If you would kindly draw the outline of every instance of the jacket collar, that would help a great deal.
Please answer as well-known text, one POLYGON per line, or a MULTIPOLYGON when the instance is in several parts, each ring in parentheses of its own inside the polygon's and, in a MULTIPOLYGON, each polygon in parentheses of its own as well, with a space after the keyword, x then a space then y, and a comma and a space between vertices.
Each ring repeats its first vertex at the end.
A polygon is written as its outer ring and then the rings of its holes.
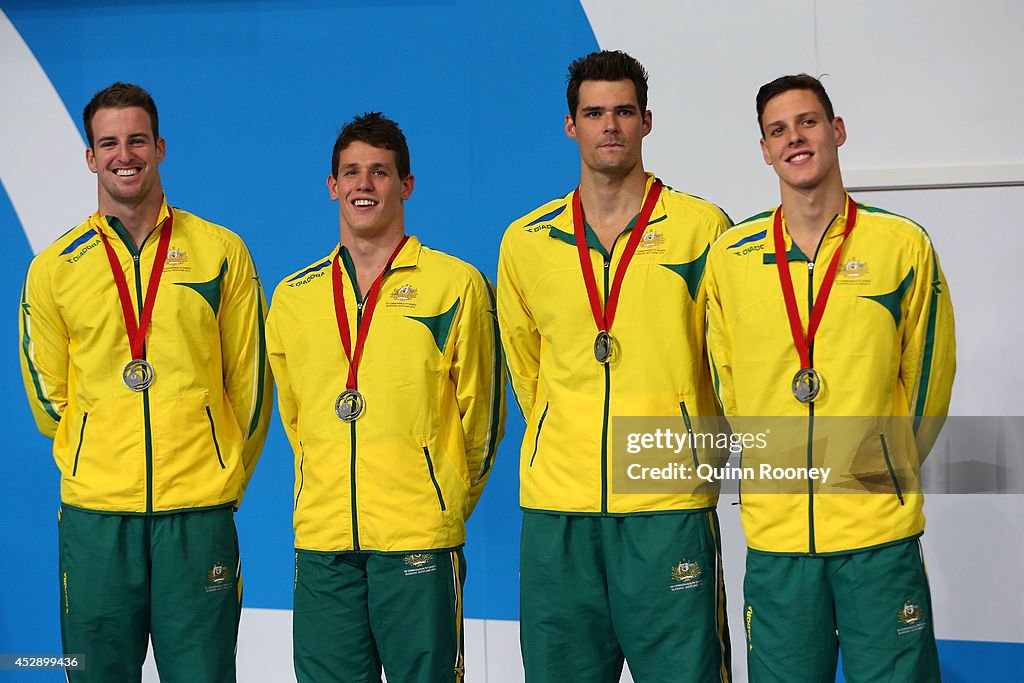
MULTIPOLYGON (((134 250, 134 242, 119 218, 111 215, 103 216, 97 210, 90 218, 90 226, 97 231, 105 234, 108 238, 117 237, 134 250)), ((165 195, 162 200, 161 206, 155 226, 150 232, 150 236, 159 231, 170 214, 170 209, 165 195)), ((145 241, 149 242, 149 235, 145 241)))
MULTIPOLYGON (((572 212, 572 200, 575 189, 565 196, 559 208, 554 212, 534 222, 540 222, 545 218, 550 218, 549 236, 575 246, 574 230, 572 212)), ((587 245, 591 249, 604 253, 604 248, 594 231, 588 223, 584 220, 584 227, 587 245)), ((663 192, 655 207, 648 225, 663 221, 667 216, 664 201, 665 194, 663 192)), ((646 173, 645 198, 655 179, 654 173, 646 173)), ((622 230, 627 233, 632 230, 639 215, 639 211, 622 230)))

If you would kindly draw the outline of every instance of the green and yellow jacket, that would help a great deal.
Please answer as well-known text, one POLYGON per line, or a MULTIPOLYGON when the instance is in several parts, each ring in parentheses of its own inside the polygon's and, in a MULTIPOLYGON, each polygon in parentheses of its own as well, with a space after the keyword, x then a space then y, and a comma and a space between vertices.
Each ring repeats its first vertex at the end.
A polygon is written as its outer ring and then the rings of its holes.
MULTIPOLYGON (((411 236, 384 277, 358 369, 358 390, 365 398, 365 410, 354 422, 341 422, 334 409, 338 397, 346 388, 349 364, 340 340, 333 299, 332 260, 339 250, 284 279, 275 290, 268 322, 267 338, 271 364, 278 384, 278 399, 282 422, 295 454, 294 513, 295 545, 298 550, 329 552, 408 552, 454 548, 465 542, 465 523, 483 491, 504 427, 504 373, 490 282, 470 264, 423 246, 411 236)), ((343 287, 353 346, 362 312, 362 297, 347 249, 341 248, 343 287)))
POLYGON ((125 275, 134 308, 138 317, 169 210, 165 201, 156 226, 139 249, 116 218, 95 214, 59 239, 33 259, 22 293, 19 319, 21 368, 32 413, 41 432, 54 440, 53 453, 62 474, 61 498, 64 505, 112 513, 160 513, 238 504, 255 467, 266 436, 271 408, 272 384, 263 338, 265 302, 254 264, 242 240, 236 234, 175 208, 171 238, 143 354, 154 368, 154 383, 141 393, 130 390, 122 380, 122 369, 132 359, 122 308, 100 233, 106 234, 125 275))
MULTIPOLYGON (((593 351, 597 332, 573 236, 572 193, 543 205, 510 225, 501 244, 498 275, 498 313, 512 386, 527 425, 520 453, 521 506, 528 510, 575 514, 630 514, 709 509, 717 505, 717 488, 698 490, 696 478, 677 492, 640 492, 612 485, 624 465, 611 446, 613 421, 616 416, 654 416, 682 420, 715 414, 715 402, 704 350, 705 310, 703 276, 710 245, 730 224, 728 217, 713 204, 666 187, 662 192, 622 283, 616 316, 610 332, 617 346, 610 364, 598 364, 593 351)), ((632 229, 631 223, 607 253, 590 227, 586 226, 589 252, 603 304, 632 229)), ((648 174, 647 191, 655 177, 648 174)))
MULTIPOLYGON (((725 412, 742 429, 752 424, 781 427, 764 453, 747 450, 743 458, 786 467, 831 467, 829 481, 771 494, 743 481, 741 515, 750 549, 789 554, 845 553, 900 542, 924 532, 919 467, 938 434, 947 411, 955 369, 954 325, 949 291, 931 240, 922 228, 910 220, 869 206, 859 204, 855 226, 843 247, 833 288, 811 350, 812 365, 822 378, 821 394, 809 404, 795 399, 790 383, 800 367, 780 286, 772 235, 772 210, 752 217, 726 233, 712 248, 708 263, 708 349, 717 393, 725 412)), ((840 245, 848 216, 836 215, 813 255, 804 255, 785 232, 787 254, 803 330, 833 254, 840 245)))

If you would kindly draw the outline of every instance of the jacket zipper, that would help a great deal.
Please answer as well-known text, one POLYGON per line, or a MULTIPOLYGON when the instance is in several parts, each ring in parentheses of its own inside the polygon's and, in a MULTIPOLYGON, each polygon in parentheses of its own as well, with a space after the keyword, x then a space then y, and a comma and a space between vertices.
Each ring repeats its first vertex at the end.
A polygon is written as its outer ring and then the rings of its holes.
MULTIPOLYGON (((603 414, 601 454, 601 476, 602 482, 601 505, 601 514, 608 514, 608 466, 607 462, 608 456, 608 440, 611 384, 610 375, 610 363, 603 363, 605 387, 603 414)), ((604 280, 604 301, 606 307, 609 294, 609 275, 613 249, 619 238, 617 238, 611 249, 604 258, 603 268, 604 280)))
MULTIPOLYGON (((358 511, 356 475, 356 459, 357 451, 356 428, 356 422, 354 419, 350 424, 350 441, 351 445, 350 454, 350 497, 353 547, 356 551, 360 550, 358 526, 358 511)), ((357 301, 357 312, 356 331, 360 327, 363 308, 363 301, 360 299, 357 286, 355 290, 357 301)))
POLYGON ((680 401, 679 404, 691 446, 693 459, 694 471, 699 467, 699 462, 695 440, 693 434, 692 423, 684 401, 680 401))
POLYGON ((879 437, 881 444, 884 460, 896 494, 901 506, 905 504, 901 489, 896 475, 891 463, 884 434, 879 433, 879 437))
POLYGON ((211 412, 209 406, 205 407, 209 422, 216 453, 219 464, 222 470, 226 468, 224 461, 223 461, 216 434, 215 427, 211 412))
POLYGON ((432 461, 430 456, 428 447, 423 444, 422 449, 426 462, 429 476, 435 490, 441 511, 444 512, 446 508, 441 489, 436 478, 432 461))
MULTIPOLYGON (((815 262, 826 234, 838 217, 838 213, 832 219, 820 237, 813 256, 808 259, 808 322, 810 319, 814 304, 814 268, 815 262)), ((809 477, 807 482, 809 503, 808 511, 809 529, 809 551, 813 556, 816 552, 816 548, 814 528, 814 481, 809 477)), ((808 418, 807 466, 809 471, 813 466, 813 446, 814 400, 808 402, 808 418)), ((813 341, 808 347, 810 366, 813 369, 813 341)))
MULTIPOLYGON (((154 476, 150 397, 150 387, 143 390, 144 437, 146 460, 146 512, 150 514, 153 510, 153 482, 154 476)), ((141 318, 144 301, 142 286, 140 259, 142 246, 135 250, 132 245, 126 243, 132 256, 134 269, 137 299, 137 310, 136 315, 141 318)), ((143 345, 143 357, 146 357, 146 347, 143 345)), ((149 236, 142 242, 144 246, 149 236)))
MULTIPOLYGON (((814 528, 814 505, 813 482, 808 476, 808 495, 809 551, 812 556, 816 553, 816 548, 814 528)), ((808 417, 807 462, 808 472, 813 466, 813 448, 814 404, 813 400, 808 403, 808 417)), ((813 310, 814 298, 813 286, 814 282, 814 260, 809 260, 807 268, 808 272, 808 321, 813 310)), ((813 368, 813 342, 808 348, 810 364, 813 368)))
POLYGON ((549 402, 545 404, 545 408, 539 421, 537 431, 535 437, 535 443, 533 453, 529 463, 529 467, 532 467, 538 451, 539 439, 541 432, 549 407, 549 402))
POLYGON ((73 477, 77 475, 77 470, 79 461, 79 457, 84 438, 84 434, 88 416, 88 412, 83 413, 83 419, 80 431, 80 438, 75 455, 72 475, 73 477))

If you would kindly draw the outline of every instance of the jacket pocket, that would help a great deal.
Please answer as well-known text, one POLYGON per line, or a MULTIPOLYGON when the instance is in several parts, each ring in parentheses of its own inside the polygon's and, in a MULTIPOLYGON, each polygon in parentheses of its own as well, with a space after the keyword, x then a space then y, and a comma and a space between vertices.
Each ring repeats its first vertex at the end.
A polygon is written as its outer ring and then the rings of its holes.
POLYGON ((699 466, 699 459, 698 459, 696 443, 693 432, 691 419, 689 415, 684 401, 680 401, 679 404, 681 412, 687 432, 692 452, 694 471, 694 473, 699 466))
POLYGON ((73 466, 72 477, 76 476, 78 467, 80 454, 84 440, 84 434, 89 413, 85 412, 83 416, 78 445, 76 449, 73 466))
POLYGON ((895 472, 892 466, 890 457, 888 452, 887 445, 884 434, 879 434, 882 451, 886 466, 896 494, 901 505, 905 504, 900 486, 895 472))
POLYGON ((446 506, 443 497, 441 489, 436 478, 432 461, 430 455, 428 447, 425 445, 421 447, 425 458, 429 476, 435 490, 438 500, 442 512, 446 510, 446 506))
POLYGON ((300 459, 298 476, 299 484, 295 494, 293 511, 297 510, 298 501, 301 494, 304 483, 304 474, 303 470, 304 462, 304 450, 301 441, 299 442, 300 448, 300 459))
POLYGON ((541 432, 549 407, 549 402, 545 404, 545 408, 539 421, 536 434, 535 435, 535 440, 533 452, 529 463, 529 467, 532 467, 538 451, 539 440, 541 432))
POLYGON ((218 442, 213 418, 209 406, 205 407, 208 418, 212 437, 215 450, 220 467, 223 471, 226 467, 222 457, 218 442))

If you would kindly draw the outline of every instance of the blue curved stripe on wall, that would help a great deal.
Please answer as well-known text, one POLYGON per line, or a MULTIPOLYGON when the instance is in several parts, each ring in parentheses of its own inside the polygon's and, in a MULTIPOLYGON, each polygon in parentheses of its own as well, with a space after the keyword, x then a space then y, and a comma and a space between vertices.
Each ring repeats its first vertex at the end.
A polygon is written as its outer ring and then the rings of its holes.
MULTIPOLYGON (((494 279, 499 239, 507 223, 546 200, 567 191, 578 177, 578 153, 563 132, 565 70, 571 60, 598 47, 579 2, 346 2, 208 3, 4 0, 0 5, 33 52, 76 121, 92 93, 117 79, 137 82, 148 88, 156 98, 168 151, 161 173, 170 201, 241 233, 249 244, 269 294, 278 279, 328 253, 337 239, 337 215, 324 187, 334 138, 343 122, 364 111, 381 110, 400 122, 409 139, 417 188, 407 206, 407 224, 426 244, 469 260, 494 279)), ((0 381, 9 389, 4 424, 9 456, 0 459, 0 495, 4 501, 0 601, 0 651, 59 652, 56 514, 59 501, 58 478, 48 442, 36 432, 23 396, 14 345, 0 356, 0 381)), ((246 607, 291 608, 292 564, 291 507, 292 455, 275 416, 270 438, 238 518, 242 545, 246 607)), ((512 419, 487 491, 470 524, 466 615, 475 618, 517 619, 518 534, 517 463, 521 424, 512 419)), ((6 195, 0 191, 0 225, 6 237, 0 270, 0 295, 9 305, 8 336, 12 344, 13 310, 32 253, 6 195)), ((60 201, 59 186, 40 189, 44 201, 60 201)))

